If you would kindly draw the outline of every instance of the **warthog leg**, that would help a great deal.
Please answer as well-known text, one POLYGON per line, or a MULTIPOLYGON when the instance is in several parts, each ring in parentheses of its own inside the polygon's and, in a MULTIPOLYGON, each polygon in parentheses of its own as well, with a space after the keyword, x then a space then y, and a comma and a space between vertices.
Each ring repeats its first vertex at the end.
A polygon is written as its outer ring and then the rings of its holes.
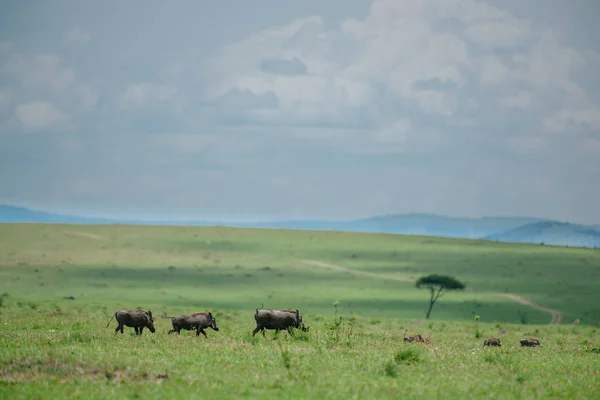
POLYGON ((264 338, 265 334, 264 327, 257 325, 257 327, 253 330, 252 337, 254 337, 257 332, 261 331, 264 338))
POLYGON ((203 328, 197 328, 197 331, 196 336, 200 336, 199 335, 201 332, 205 337, 206 339, 207 337, 207 336, 203 328))

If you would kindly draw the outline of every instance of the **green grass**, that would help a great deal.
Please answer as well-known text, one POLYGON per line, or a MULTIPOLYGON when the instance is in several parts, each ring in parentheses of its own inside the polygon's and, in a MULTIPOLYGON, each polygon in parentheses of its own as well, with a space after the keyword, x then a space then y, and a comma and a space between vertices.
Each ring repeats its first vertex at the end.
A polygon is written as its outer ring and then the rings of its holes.
POLYGON ((600 252, 596 250, 418 237, 350 233, 186 227, 103 226, 0 224, 0 295, 0 354, 0 398, 328 398, 599 398, 600 376, 598 326, 600 319, 600 252), (252 313, 263 303, 267 308, 299 308, 311 329, 292 338, 286 333, 250 336, 255 325, 252 313), (468 284, 466 292, 445 294, 434 307, 431 321, 423 320, 429 295, 409 282, 394 280, 389 277, 415 278, 428 273, 447 273, 468 284), (221 331, 207 330, 208 339, 185 330, 181 336, 167 335, 171 322, 159 316, 210 309, 216 317, 221 331), (114 311, 122 308, 152 309, 156 319, 156 333, 135 337, 131 328, 115 336, 116 321, 105 327, 114 311), (512 293, 565 313, 563 324, 549 326, 550 315, 497 296, 496 292, 512 293), (430 345, 403 343, 404 330, 432 338, 430 345), (520 348, 519 338, 536 336, 543 343, 541 348, 520 348), (349 268, 351 272, 306 264, 301 260, 313 260, 349 268), (482 348, 483 338, 501 337, 502 348, 482 348), (519 312, 526 312, 528 325, 519 324, 519 312), (570 323, 580 317, 581 325, 570 323))
POLYGON ((465 292, 445 294, 433 310, 432 318, 451 320, 471 320, 474 314, 480 315, 482 322, 519 322, 519 312, 525 312, 528 322, 542 324, 550 320, 548 314, 526 307, 494 294, 498 292, 514 293, 546 307, 557 309, 564 313, 566 323, 579 318, 582 324, 596 325, 600 319, 600 252, 596 250, 378 234, 191 227, 157 227, 106 225, 93 226, 14 224, 0 224, 0 291, 26 300, 56 301, 65 296, 75 296, 78 303, 124 306, 140 301, 153 307, 174 306, 198 306, 244 310, 264 304, 269 307, 300 307, 310 314, 327 312, 330 302, 337 299, 357 315, 420 318, 426 310, 427 292, 415 289, 413 283, 387 279, 399 275, 415 279, 427 273, 449 274, 466 283, 465 292), (354 270, 371 272, 374 276, 355 275, 306 264, 301 260, 313 260, 335 264, 354 270))

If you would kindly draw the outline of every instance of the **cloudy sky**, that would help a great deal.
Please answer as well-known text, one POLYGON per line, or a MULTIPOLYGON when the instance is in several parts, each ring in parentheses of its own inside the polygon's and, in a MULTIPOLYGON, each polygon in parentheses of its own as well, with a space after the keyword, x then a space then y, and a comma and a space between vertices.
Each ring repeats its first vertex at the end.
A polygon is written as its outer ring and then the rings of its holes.
POLYGON ((428 212, 457 216, 526 215, 584 223, 600 223, 600 38, 599 0, 484 0, 341 0, 331 1, 231 0, 215 2, 177 1, 5 0, 0 5, 0 203, 89 215, 247 220, 293 218, 353 218, 385 213, 428 212))

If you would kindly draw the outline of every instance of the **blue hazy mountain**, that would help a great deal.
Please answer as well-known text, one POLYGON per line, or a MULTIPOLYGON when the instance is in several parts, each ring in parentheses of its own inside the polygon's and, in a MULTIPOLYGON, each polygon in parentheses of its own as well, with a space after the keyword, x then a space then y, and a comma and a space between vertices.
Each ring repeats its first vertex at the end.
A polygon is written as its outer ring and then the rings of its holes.
POLYGON ((75 224, 73 223, 86 224, 111 223, 114 222, 108 219, 96 218, 91 218, 58 214, 30 209, 23 207, 8 205, 0 205, 0 222, 7 223, 13 222, 46 223, 62 223, 75 224))
POLYGON ((534 243, 543 243, 549 245, 560 245, 590 247, 600 247, 600 231, 597 227, 580 225, 565 222, 549 221, 533 223, 500 233, 487 236, 485 239, 507 242, 534 243))
POLYGON ((151 225, 216 226, 313 230, 328 230, 377 233, 405 234, 490 240, 523 243, 542 243, 550 245, 560 245, 594 247, 600 247, 600 228, 596 226, 588 226, 531 217, 490 217, 474 218, 450 217, 433 214, 399 214, 376 216, 368 218, 346 221, 296 220, 269 222, 243 223, 191 220, 148 220, 91 218, 79 216, 63 215, 14 206, 0 204, 0 222, 9 223, 17 223, 24 222, 82 224, 126 224, 151 225))

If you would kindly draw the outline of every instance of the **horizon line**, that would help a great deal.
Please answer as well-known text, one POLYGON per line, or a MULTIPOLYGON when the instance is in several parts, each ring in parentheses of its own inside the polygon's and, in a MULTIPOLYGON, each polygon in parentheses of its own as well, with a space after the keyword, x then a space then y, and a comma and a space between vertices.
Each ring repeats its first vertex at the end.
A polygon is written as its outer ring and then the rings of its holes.
POLYGON ((199 217, 182 218, 150 218, 126 216, 99 216, 83 215, 76 212, 72 214, 58 211, 53 211, 21 205, 4 203, 0 203, 0 207, 7 207, 18 208, 29 211, 50 214, 59 217, 101 220, 109 222, 115 222, 124 221, 130 223, 140 222, 151 223, 190 223, 243 224, 286 223, 311 222, 336 223, 357 222, 371 219, 401 216, 421 216, 438 217, 450 219, 476 220, 491 219, 529 219, 536 220, 540 222, 553 222, 593 226, 598 225, 594 223, 579 223, 566 220, 544 217, 540 217, 527 215, 523 216, 515 215, 485 215, 477 217, 460 216, 436 213, 437 212, 406 212, 374 214, 363 217, 350 217, 342 219, 322 217, 283 217, 275 219, 258 219, 247 220, 244 218, 234 220, 227 218, 227 220, 217 219, 207 219, 199 217))

